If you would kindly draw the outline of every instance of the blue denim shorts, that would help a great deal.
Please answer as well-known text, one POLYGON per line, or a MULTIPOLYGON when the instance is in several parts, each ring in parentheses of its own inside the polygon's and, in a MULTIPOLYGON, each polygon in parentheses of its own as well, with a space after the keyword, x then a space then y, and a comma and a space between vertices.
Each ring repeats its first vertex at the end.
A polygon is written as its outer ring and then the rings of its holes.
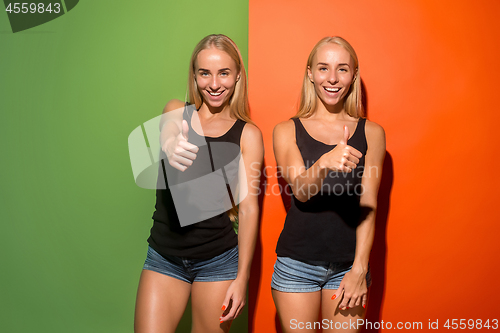
MULTIPOLYGON (((332 263, 320 261, 312 261, 304 262, 286 257, 280 257, 278 256, 274 267, 274 271, 272 278, 271 287, 277 291, 288 292, 314 292, 323 289, 330 289, 334 290, 338 289, 344 276, 352 267, 352 262, 342 263, 332 263)), ((368 288, 371 284, 370 267, 368 270, 366 277, 368 288)))
POLYGON ((209 259, 190 259, 173 256, 163 256, 156 252, 152 247, 148 246, 148 250, 147 257, 144 264, 143 269, 154 271, 189 283, 198 282, 209 282, 218 281, 233 280, 237 277, 238 259, 238 246, 228 250, 221 254, 209 259))

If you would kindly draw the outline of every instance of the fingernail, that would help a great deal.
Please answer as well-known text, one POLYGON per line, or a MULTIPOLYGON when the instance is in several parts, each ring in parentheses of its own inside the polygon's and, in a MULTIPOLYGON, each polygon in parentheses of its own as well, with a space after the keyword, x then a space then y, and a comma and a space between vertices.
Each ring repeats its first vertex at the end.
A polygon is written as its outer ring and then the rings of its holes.
POLYGON ((348 307, 346 307, 346 310, 350 308, 348 307))
POLYGON ((331 298, 331 300, 334 300, 336 298, 336 294, 334 294, 331 298))
POLYGON ((221 309, 223 312, 226 308, 226 307, 224 304, 221 309))
POLYGON ((363 308, 366 308, 366 304, 363 304, 363 308))
POLYGON ((221 323, 223 323, 222 319, 220 322, 221 323))

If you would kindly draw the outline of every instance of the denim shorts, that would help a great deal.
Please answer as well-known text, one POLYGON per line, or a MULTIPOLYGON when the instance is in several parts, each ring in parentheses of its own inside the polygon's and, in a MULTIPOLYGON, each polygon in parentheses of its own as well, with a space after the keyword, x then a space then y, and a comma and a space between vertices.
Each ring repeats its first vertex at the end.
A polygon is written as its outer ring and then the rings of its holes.
MULTIPOLYGON (((332 263, 320 261, 312 261, 304 262, 286 257, 280 257, 278 256, 274 267, 274 271, 272 278, 271 287, 277 291, 288 292, 314 292, 323 289, 330 289, 334 290, 338 289, 344 276, 352 267, 352 262, 342 263, 332 263)), ((367 287, 371 285, 370 267, 366 275, 367 287)))
POLYGON ((144 264, 143 269, 154 271, 183 281, 188 283, 199 282, 209 282, 218 281, 233 280, 237 277, 238 259, 238 246, 228 250, 221 254, 209 259, 190 259, 174 256, 162 256, 149 245, 148 250, 147 257, 144 264))

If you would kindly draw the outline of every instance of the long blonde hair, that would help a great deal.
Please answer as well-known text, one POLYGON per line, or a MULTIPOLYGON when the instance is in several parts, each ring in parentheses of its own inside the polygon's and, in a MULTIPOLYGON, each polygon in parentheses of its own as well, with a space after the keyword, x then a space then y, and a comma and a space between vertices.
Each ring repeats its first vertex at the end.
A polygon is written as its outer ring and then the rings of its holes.
POLYGON ((360 73, 358 59, 354 48, 344 39, 335 35, 334 37, 326 37, 320 40, 313 48, 309 56, 305 70, 299 106, 297 113, 294 117, 296 118, 303 117, 308 118, 315 112, 317 104, 317 95, 313 84, 310 80, 308 74, 308 68, 312 68, 314 56, 317 54, 317 50, 322 46, 329 43, 338 44, 348 51, 354 62, 355 74, 353 81, 347 94, 344 101, 344 107, 346 112, 351 116, 357 118, 364 116, 364 109, 362 103, 360 73))
POLYGON ((195 77, 195 64, 198 55, 202 50, 214 47, 228 54, 236 63, 237 70, 240 74, 240 79, 236 82, 234 92, 229 100, 230 114, 237 119, 240 119, 246 122, 253 123, 250 118, 249 113, 249 107, 247 89, 247 84, 246 73, 241 55, 235 43, 228 37, 222 34, 213 34, 205 37, 195 47, 190 60, 188 83, 189 97, 189 104, 195 104, 197 110, 200 108, 203 102, 203 98, 198 89, 195 77))

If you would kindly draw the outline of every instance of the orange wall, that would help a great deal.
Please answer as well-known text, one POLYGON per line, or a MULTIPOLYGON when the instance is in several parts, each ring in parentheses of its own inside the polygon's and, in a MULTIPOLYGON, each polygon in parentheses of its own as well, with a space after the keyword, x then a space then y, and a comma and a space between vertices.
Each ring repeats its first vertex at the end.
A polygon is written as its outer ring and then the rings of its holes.
POLYGON ((500 229, 496 201, 500 185, 497 168, 500 161, 497 151, 499 115, 498 82, 500 75, 500 46, 500 1, 411 1, 389 0, 325 1, 249 0, 249 88, 252 117, 263 132, 266 151, 265 162, 268 167, 268 191, 264 197, 260 241, 256 254, 250 290, 250 326, 253 332, 275 332, 276 313, 270 290, 276 243, 283 226, 285 211, 278 192, 272 143, 272 128, 279 122, 290 118, 295 112, 306 59, 313 45, 325 35, 338 35, 348 39, 359 55, 361 76, 366 89, 368 118, 386 128, 387 154, 381 195, 377 234, 371 261, 374 278, 367 316, 373 321, 421 321, 426 329, 429 320, 439 319, 441 327, 447 319, 498 319, 499 277, 500 229))

